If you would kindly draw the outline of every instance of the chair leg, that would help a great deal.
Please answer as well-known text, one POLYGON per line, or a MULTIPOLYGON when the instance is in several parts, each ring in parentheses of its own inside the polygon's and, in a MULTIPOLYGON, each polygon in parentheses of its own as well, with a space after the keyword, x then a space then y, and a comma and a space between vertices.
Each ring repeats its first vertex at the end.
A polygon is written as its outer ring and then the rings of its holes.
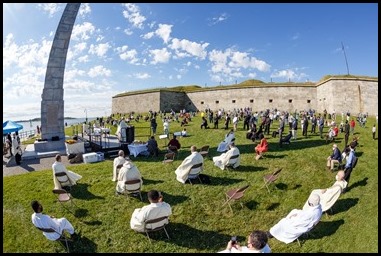
POLYGON ((166 234, 168 239, 170 239, 169 235, 165 227, 163 228, 166 234))
POLYGON ((297 240, 297 241, 300 247, 301 247, 301 244, 298 237, 297 240))
POLYGON ((267 189, 269 193, 271 193, 267 184, 267 181, 265 184, 267 189))
POLYGON ((148 238, 150 243, 152 244, 151 240, 147 231, 146 230, 146 234, 148 238))
POLYGON ((202 184, 202 181, 200 177, 198 175, 198 178, 201 184, 202 184))

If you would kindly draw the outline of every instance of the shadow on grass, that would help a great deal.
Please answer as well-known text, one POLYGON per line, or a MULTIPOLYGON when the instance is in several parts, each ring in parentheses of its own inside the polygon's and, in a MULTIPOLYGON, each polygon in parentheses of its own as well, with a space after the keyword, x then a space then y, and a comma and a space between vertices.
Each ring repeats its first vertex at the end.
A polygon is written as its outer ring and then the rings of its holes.
POLYGON ((242 165, 238 166, 238 167, 234 169, 229 169, 236 172, 255 172, 267 170, 268 168, 257 166, 249 166, 242 165))
MULTIPOLYGON (((332 207, 333 214, 337 214, 341 212, 345 212, 349 209, 357 204, 359 200, 359 198, 347 198, 345 199, 339 199, 332 207)), ((328 215, 332 215, 331 211, 327 211, 328 215)))
MULTIPOLYGON (((161 192, 163 196, 164 201, 169 203, 172 207, 173 206, 177 204, 181 203, 187 200, 189 198, 185 196, 173 195, 169 194, 165 192, 161 191, 161 192)), ((145 198, 143 196, 143 200, 145 201, 145 198)), ((148 197, 146 200, 147 201, 148 201, 148 197)))
POLYGON ((359 157, 363 155, 363 152, 361 151, 356 151, 355 154, 356 157, 359 157))
POLYGON ((287 190, 288 186, 287 184, 283 183, 279 183, 275 184, 275 187, 280 190, 287 190))
POLYGON ((244 204, 248 209, 253 210, 254 210, 258 207, 259 203, 253 200, 249 201, 244 203, 244 204))
MULTIPOLYGON (((165 227, 170 237, 169 241, 164 231, 153 232, 149 234, 152 241, 156 240, 165 241, 171 244, 175 244, 179 246, 199 250, 203 250, 210 249, 216 251, 216 252, 225 249, 226 245, 231 238, 232 235, 228 235, 220 234, 224 230, 206 231, 199 230, 189 226, 182 223, 175 223, 171 222, 165 227)), ((236 239, 243 242, 247 239, 244 237, 240 237, 236 239)), ((139 233, 143 236, 147 235, 144 233, 139 233)), ((144 239, 149 239, 145 237, 144 239)))
POLYGON ((208 185, 216 186, 223 185, 229 185, 242 182, 245 179, 236 179, 224 177, 216 177, 210 176, 211 183, 209 184, 205 184, 208 185))
POLYGON ((70 250, 70 253, 96 253, 97 251, 97 247, 96 243, 95 243, 86 237, 85 236, 81 236, 78 240, 73 240, 75 241, 70 242, 69 246, 70 250))
POLYGON ((304 240, 311 240, 320 239, 324 237, 332 235, 337 231, 340 226, 344 224, 344 220, 340 219, 341 220, 329 221, 321 221, 317 224, 315 228, 312 229, 307 238, 304 234, 303 239, 304 240))
POLYGON ((154 180, 143 178, 142 177, 143 181, 143 184, 146 185, 153 184, 153 185, 165 182, 162 180, 154 180))
POLYGON ((321 146, 326 144, 325 140, 318 138, 320 139, 312 140, 301 140, 293 141, 286 147, 282 146, 281 148, 279 145, 279 141, 275 142, 269 142, 269 152, 277 152, 289 150, 302 150, 308 148, 313 148, 321 146))
POLYGON ((347 188, 347 193, 350 189, 351 190, 354 188, 361 186, 366 186, 367 184, 368 177, 365 177, 365 178, 352 184, 351 186, 347 188))
POLYGON ((272 204, 265 209, 268 211, 272 211, 279 207, 280 203, 274 203, 272 204))
POLYGON ((287 156, 287 154, 279 155, 272 155, 271 152, 269 153, 264 153, 264 157, 262 158, 267 159, 274 159, 283 158, 287 156))
POLYGON ((103 198, 105 197, 97 196, 88 191, 89 184, 84 184, 80 183, 72 187, 71 192, 72 196, 77 199, 84 199, 88 200, 97 199, 105 199, 103 198))

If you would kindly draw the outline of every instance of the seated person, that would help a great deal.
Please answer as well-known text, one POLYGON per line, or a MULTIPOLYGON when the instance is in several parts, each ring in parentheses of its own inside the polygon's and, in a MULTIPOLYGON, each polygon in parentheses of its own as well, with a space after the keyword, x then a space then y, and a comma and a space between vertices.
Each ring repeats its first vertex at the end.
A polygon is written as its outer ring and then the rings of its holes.
MULTIPOLYGON (((116 186, 116 190, 117 194, 121 194, 126 191, 125 190, 125 181, 137 179, 141 180, 140 185, 141 187, 143 183, 142 179, 141 174, 137 167, 130 159, 126 159, 126 161, 123 165, 119 172, 117 185, 116 186)), ((133 184, 129 189, 133 190, 139 188, 139 184, 133 184)))
MULTIPOLYGON (((240 155, 240 152, 238 148, 236 147, 234 142, 231 142, 229 146, 230 149, 225 153, 224 153, 219 156, 213 157, 213 159, 214 165, 218 167, 222 170, 226 169, 225 168, 228 164, 231 157, 236 155, 240 155)), ((235 160, 237 161, 233 164, 233 168, 237 168, 240 164, 240 156, 235 160)))
POLYGON ((181 136, 183 137, 187 137, 188 136, 186 128, 184 128, 182 132, 181 130, 181 136))
POLYGON ((338 134, 338 127, 336 126, 332 126, 329 130, 326 136, 326 142, 334 140, 335 136, 336 138, 338 134))
POLYGON ((147 147, 148 151, 150 154, 151 155, 156 157, 157 155, 158 157, 159 151, 158 145, 157 141, 156 141, 154 136, 151 136, 147 143, 147 147))
POLYGON ((268 242, 268 238, 266 232, 258 230, 254 230, 256 231, 251 232, 248 238, 247 242, 247 246, 242 246, 235 240, 236 238, 229 241, 225 250, 218 252, 221 253, 271 253, 271 250, 267 242, 268 242))
POLYGON ((333 150, 332 154, 327 158, 327 169, 330 169, 332 172, 334 169, 334 164, 337 163, 340 165, 342 162, 342 156, 340 151, 337 146, 337 144, 333 144, 332 150, 333 150))
MULTIPOLYGON (((343 190, 347 187, 347 183, 344 179, 344 172, 345 171, 341 170, 336 175, 334 184, 330 187, 325 189, 316 189, 311 192, 311 195, 315 194, 319 195, 320 199, 320 203, 322 208, 322 212, 324 212, 330 209, 337 200, 341 194, 343 190)), ((303 208, 309 207, 308 206, 308 199, 307 201, 303 208)))
POLYGON ((267 152, 268 150, 268 143, 266 139, 263 134, 262 132, 259 136, 260 140, 260 142, 255 148, 256 156, 256 160, 258 160, 263 157, 263 155, 262 157, 263 152, 267 152))
POLYGON ((284 137, 283 136, 280 140, 280 145, 281 147, 283 143, 286 144, 290 144, 290 143, 292 136, 292 131, 290 131, 288 135, 284 137))
POLYGON ((118 173, 118 169, 120 169, 121 168, 120 166, 124 164, 126 160, 124 151, 123 150, 119 150, 118 153, 118 157, 115 158, 113 162, 113 176, 112 181, 116 182, 117 181, 118 173), (119 168, 118 167, 119 165, 119 168))
POLYGON ((191 155, 185 158, 178 168, 177 168, 175 172, 177 180, 182 183, 185 183, 191 170, 191 166, 204 162, 204 159, 202 155, 197 151, 197 147, 193 145, 191 147, 191 155))
MULTIPOLYGON (((159 191, 155 190, 150 190, 147 194, 150 204, 134 210, 130 222, 130 228, 138 232, 144 232, 144 224, 146 220, 158 218, 166 216, 170 216, 172 214, 171 207, 169 204, 163 201, 163 197, 159 191)), ((163 219, 163 222, 159 223, 152 224, 150 228, 154 228, 162 225, 164 221, 168 221, 163 219)))
POLYGON ((316 194, 311 194, 308 200, 308 207, 304 207, 302 210, 298 209, 293 209, 286 217, 282 219, 270 229, 268 233, 267 233, 269 238, 275 237, 278 240, 283 242, 287 244, 292 242, 300 236, 305 233, 309 231, 320 221, 322 214, 322 210, 320 202, 320 197, 316 194))
POLYGON ((181 148, 181 145, 177 139, 176 135, 173 135, 173 137, 169 142, 167 146, 168 146, 168 151, 172 152, 172 150, 170 150, 170 146, 175 147, 177 149, 176 152, 181 148))
POLYGON ((235 136, 234 131, 232 128, 229 133, 225 135, 225 139, 218 145, 217 151, 220 152, 224 152, 228 150, 229 148, 229 144, 235 140, 235 136))
POLYGON ((61 155, 59 154, 58 153, 55 157, 55 161, 52 166, 53 172, 54 189, 62 189, 62 186, 66 186, 75 185, 77 181, 81 179, 83 177, 82 176, 69 170, 67 170, 65 166, 62 162, 61 155), (70 182, 68 183, 61 183, 55 175, 56 173, 60 173, 61 172, 65 172, 70 182))
POLYGON ((53 232, 43 232, 43 235, 48 239, 53 241, 58 240, 65 230, 71 235, 71 238, 78 236, 75 231, 71 223, 65 218, 57 218, 42 213, 43 211, 43 207, 38 201, 34 200, 30 203, 34 211, 31 218, 33 224, 38 228, 54 229, 57 233, 53 232))

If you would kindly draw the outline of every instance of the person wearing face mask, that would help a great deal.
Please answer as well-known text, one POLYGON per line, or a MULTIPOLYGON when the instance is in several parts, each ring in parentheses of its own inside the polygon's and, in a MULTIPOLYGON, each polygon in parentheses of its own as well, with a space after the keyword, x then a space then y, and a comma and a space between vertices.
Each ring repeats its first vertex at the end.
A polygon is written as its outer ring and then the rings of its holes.
MULTIPOLYGON (((324 212, 330 209, 337 200, 343 191, 347 186, 347 182, 344 179, 345 174, 343 170, 339 170, 336 176, 334 184, 330 187, 325 189, 316 189, 311 192, 311 195, 316 194, 320 196, 320 203, 322 207, 322 212, 324 212)), ((308 206, 308 201, 304 204, 304 208, 308 206)))

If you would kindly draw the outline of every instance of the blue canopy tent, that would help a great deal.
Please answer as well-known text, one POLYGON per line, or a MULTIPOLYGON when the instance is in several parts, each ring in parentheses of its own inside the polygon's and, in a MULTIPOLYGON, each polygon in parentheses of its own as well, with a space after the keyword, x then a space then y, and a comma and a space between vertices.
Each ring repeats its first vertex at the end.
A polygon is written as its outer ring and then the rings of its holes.
POLYGON ((7 120, 7 121, 3 123, 3 135, 5 135, 9 133, 15 132, 20 130, 23 129, 23 126, 20 124, 14 122, 10 120, 7 120))

